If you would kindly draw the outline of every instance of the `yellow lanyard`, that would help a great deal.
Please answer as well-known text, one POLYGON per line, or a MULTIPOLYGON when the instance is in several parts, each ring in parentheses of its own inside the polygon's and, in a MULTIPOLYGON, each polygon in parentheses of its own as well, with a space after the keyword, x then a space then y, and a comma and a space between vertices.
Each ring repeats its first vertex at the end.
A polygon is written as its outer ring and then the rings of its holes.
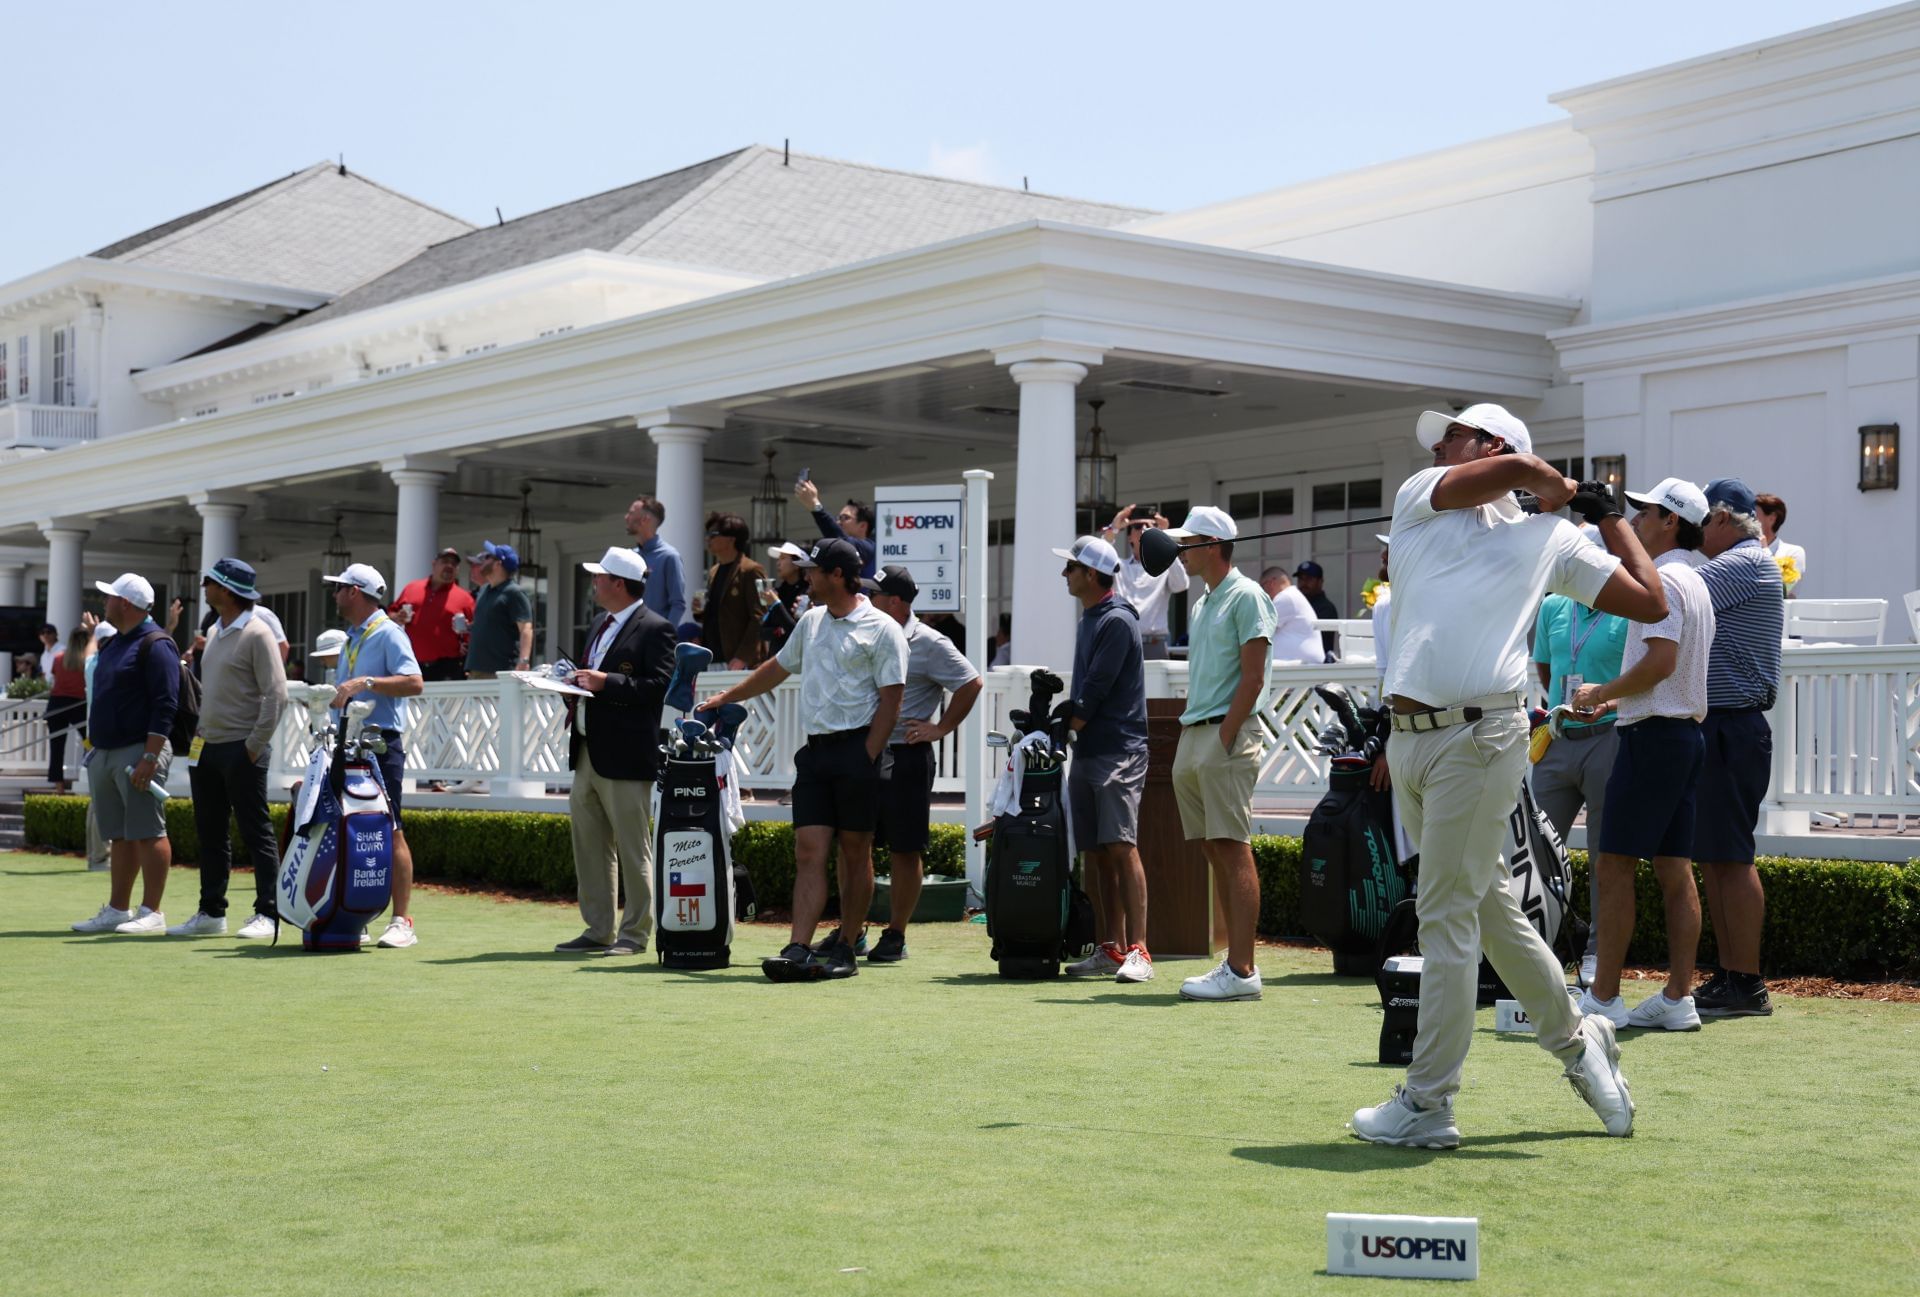
POLYGON ((348 648, 345 653, 345 671, 341 678, 345 680, 352 678, 359 654, 371 634, 386 618, 384 611, 377 611, 362 628, 359 640, 348 648))

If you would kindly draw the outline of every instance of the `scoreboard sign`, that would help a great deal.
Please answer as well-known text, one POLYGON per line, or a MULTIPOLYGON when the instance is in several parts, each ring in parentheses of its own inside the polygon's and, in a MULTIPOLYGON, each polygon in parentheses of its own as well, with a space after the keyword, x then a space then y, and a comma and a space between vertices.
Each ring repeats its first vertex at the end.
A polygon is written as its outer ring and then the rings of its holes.
POLYGON ((920 591, 913 605, 915 612, 961 612, 964 503, 965 491, 961 485, 916 487, 877 487, 876 492, 876 567, 906 566, 920 591))

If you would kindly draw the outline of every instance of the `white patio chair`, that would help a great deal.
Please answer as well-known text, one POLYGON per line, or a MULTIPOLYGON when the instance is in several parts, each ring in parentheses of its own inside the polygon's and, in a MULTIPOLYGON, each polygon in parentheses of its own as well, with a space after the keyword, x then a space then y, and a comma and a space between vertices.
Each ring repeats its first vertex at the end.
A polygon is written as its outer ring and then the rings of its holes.
POLYGON ((1785 636, 1805 643, 1855 641, 1877 644, 1882 643, 1887 603, 1886 599, 1846 599, 1808 600, 1797 599, 1786 602, 1785 636))
POLYGON ((1345 662, 1367 662, 1375 660, 1374 626, 1370 619, 1321 619, 1318 624, 1321 632, 1333 631, 1339 634, 1339 660, 1345 662))
POLYGON ((1909 619, 1910 629, 1916 643, 1920 643, 1920 591, 1914 591, 1906 594, 1902 599, 1909 619))

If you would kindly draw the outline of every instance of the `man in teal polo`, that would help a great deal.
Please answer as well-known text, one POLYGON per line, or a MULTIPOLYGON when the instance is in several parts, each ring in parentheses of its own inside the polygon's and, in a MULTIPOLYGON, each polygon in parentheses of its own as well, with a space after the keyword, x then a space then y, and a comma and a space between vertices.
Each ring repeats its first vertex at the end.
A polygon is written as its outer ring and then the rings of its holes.
MULTIPOLYGON (((1613 712, 1607 712, 1588 723, 1566 718, 1542 756, 1531 768, 1530 779, 1534 801, 1547 816, 1564 842, 1578 812, 1586 808, 1588 850, 1596 850, 1604 811, 1605 787, 1618 754, 1613 712)), ((1607 682, 1620 675, 1628 627, 1626 619, 1586 607, 1562 594, 1547 595, 1536 618, 1534 660, 1550 708, 1570 701, 1582 684, 1607 682)), ((1595 916, 1581 961, 1580 982, 1584 987, 1593 980, 1598 950, 1598 873, 1590 872, 1590 915, 1595 916)))

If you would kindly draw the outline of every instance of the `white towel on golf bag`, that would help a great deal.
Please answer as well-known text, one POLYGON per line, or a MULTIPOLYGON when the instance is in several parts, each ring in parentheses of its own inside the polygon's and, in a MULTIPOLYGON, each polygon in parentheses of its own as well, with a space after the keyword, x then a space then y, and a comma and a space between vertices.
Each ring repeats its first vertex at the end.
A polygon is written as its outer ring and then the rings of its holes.
POLYGON ((729 840, 746 821, 734 772, 733 752, 723 749, 715 758, 716 781, 719 789, 719 804, 722 827, 729 840))
POLYGON ((990 816, 996 818, 1003 814, 1017 813, 1019 808, 1021 776, 1025 769, 1024 754, 1035 747, 1051 754, 1050 740, 1045 733, 1034 733, 1024 737, 1009 749, 995 785, 988 806, 990 816))

